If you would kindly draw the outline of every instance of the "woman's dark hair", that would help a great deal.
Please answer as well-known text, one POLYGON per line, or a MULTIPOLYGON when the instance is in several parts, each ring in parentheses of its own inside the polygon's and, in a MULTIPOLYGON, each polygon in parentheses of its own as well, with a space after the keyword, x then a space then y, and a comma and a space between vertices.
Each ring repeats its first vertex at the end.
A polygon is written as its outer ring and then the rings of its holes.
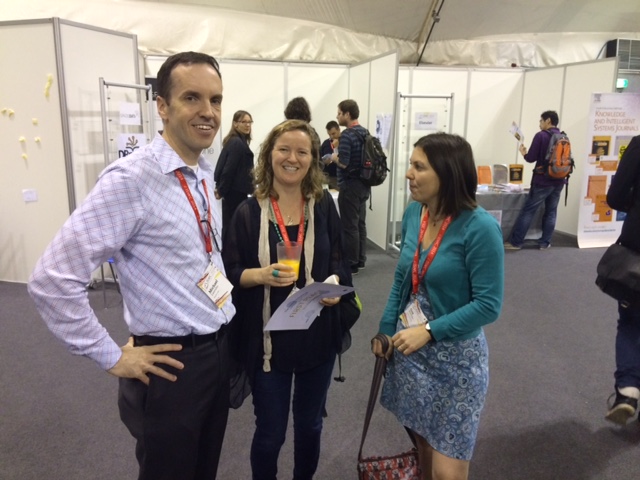
POLYGON ((217 74, 221 79, 221 75, 218 63, 214 57, 203 53, 195 52, 182 52, 168 57, 159 70, 157 75, 156 94, 160 96, 169 104, 170 100, 170 95, 172 86, 171 75, 172 70, 177 66, 181 64, 191 65, 194 64, 207 64, 213 67, 217 74))
POLYGON ((307 122, 300 120, 287 120, 273 128, 261 145, 259 156, 253 172, 256 190, 255 195, 258 199, 263 199, 273 195, 276 199, 278 194, 273 190, 274 172, 272 162, 272 152, 279 137, 283 134, 292 131, 298 130, 307 134, 310 140, 311 148, 311 158, 309 170, 302 182, 301 187, 302 194, 306 198, 313 197, 317 200, 321 200, 323 193, 323 188, 322 184, 324 177, 321 170, 319 158, 320 143, 316 132, 307 122))
POLYGON ((239 110, 234 113, 233 118, 232 125, 228 133, 224 138, 221 145, 225 146, 232 137, 238 137, 245 140, 248 145, 251 140, 251 134, 245 134, 239 131, 235 126, 236 123, 240 122, 248 115, 252 122, 252 115, 246 111, 242 110, 239 110))
POLYGON ((421 149, 427 157, 429 163, 439 178, 440 186, 438 197, 438 211, 433 213, 438 216, 451 216, 456 217, 464 210, 471 210, 477 207, 476 192, 478 180, 472 149, 469 143, 459 135, 443 133, 435 133, 420 138, 413 146, 421 149))
POLYGON ((285 118, 289 120, 302 120, 307 122, 311 122, 311 112, 308 103, 304 97, 296 97, 291 100, 287 105, 284 111, 285 118))

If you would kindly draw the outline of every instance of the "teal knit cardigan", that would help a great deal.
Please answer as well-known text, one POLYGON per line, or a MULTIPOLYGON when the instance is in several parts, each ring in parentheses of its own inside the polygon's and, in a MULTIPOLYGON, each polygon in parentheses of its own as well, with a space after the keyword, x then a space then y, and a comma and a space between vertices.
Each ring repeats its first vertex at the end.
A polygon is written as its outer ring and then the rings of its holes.
MULTIPOLYGON (((432 335, 435 340, 463 340, 475 337, 480 333, 482 326, 497 320, 502 306, 504 287, 504 250, 501 230, 496 220, 481 207, 471 210, 464 210, 448 227, 438 251, 424 278, 435 317, 430 323, 432 335)), ((418 240, 422 204, 413 201, 407 208, 403 216, 401 250, 390 295, 380 323, 379 331, 390 336, 395 334, 398 316, 403 312, 411 292, 411 268, 418 240)), ((420 269, 427 255, 428 250, 422 252, 420 259, 420 269)))

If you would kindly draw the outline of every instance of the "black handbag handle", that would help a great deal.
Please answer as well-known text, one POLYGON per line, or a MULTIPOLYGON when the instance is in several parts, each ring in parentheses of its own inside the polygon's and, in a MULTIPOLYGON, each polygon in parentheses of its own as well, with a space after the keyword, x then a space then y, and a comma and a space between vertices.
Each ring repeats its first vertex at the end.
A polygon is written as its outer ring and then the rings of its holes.
POLYGON ((367 407, 358 456, 358 461, 362 461, 362 452, 364 443, 368 430, 373 412, 378 396, 379 391, 386 368, 387 362, 386 355, 390 347, 390 343, 388 338, 385 334, 378 333, 372 341, 379 340, 382 346, 383 356, 376 358, 374 371, 367 407))

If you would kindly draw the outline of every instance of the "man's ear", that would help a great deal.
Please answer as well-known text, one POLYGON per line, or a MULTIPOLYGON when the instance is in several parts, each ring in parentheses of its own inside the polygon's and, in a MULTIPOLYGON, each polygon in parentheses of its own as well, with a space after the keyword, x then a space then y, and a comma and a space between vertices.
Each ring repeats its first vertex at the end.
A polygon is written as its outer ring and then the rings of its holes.
POLYGON ((167 120, 168 116, 168 106, 169 106, 166 100, 162 97, 158 95, 156 98, 156 102, 158 114, 164 123, 167 120))

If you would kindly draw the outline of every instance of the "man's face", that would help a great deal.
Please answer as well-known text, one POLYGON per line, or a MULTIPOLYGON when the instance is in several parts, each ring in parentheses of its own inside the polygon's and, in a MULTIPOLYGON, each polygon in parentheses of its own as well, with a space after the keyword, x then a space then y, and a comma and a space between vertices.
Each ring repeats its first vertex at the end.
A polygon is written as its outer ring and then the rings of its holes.
POLYGON ((338 110, 337 116, 336 118, 339 125, 344 127, 348 126, 348 122, 350 121, 350 114, 348 113, 343 113, 339 108, 338 110))
POLYGON ((205 64, 179 64, 171 71, 171 83, 170 98, 166 99, 159 96, 157 100, 158 112, 163 121, 163 136, 167 142, 186 163, 194 165, 203 150, 211 145, 220 125, 221 115, 222 89, 222 80, 211 65, 205 64))
POLYGON ((552 127, 551 123, 551 119, 546 119, 540 118, 539 125, 540 130, 546 130, 552 127))
POLYGON ((327 130, 327 134, 328 134, 330 139, 333 140, 339 139, 340 135, 341 132, 339 128, 334 127, 332 128, 327 130))

